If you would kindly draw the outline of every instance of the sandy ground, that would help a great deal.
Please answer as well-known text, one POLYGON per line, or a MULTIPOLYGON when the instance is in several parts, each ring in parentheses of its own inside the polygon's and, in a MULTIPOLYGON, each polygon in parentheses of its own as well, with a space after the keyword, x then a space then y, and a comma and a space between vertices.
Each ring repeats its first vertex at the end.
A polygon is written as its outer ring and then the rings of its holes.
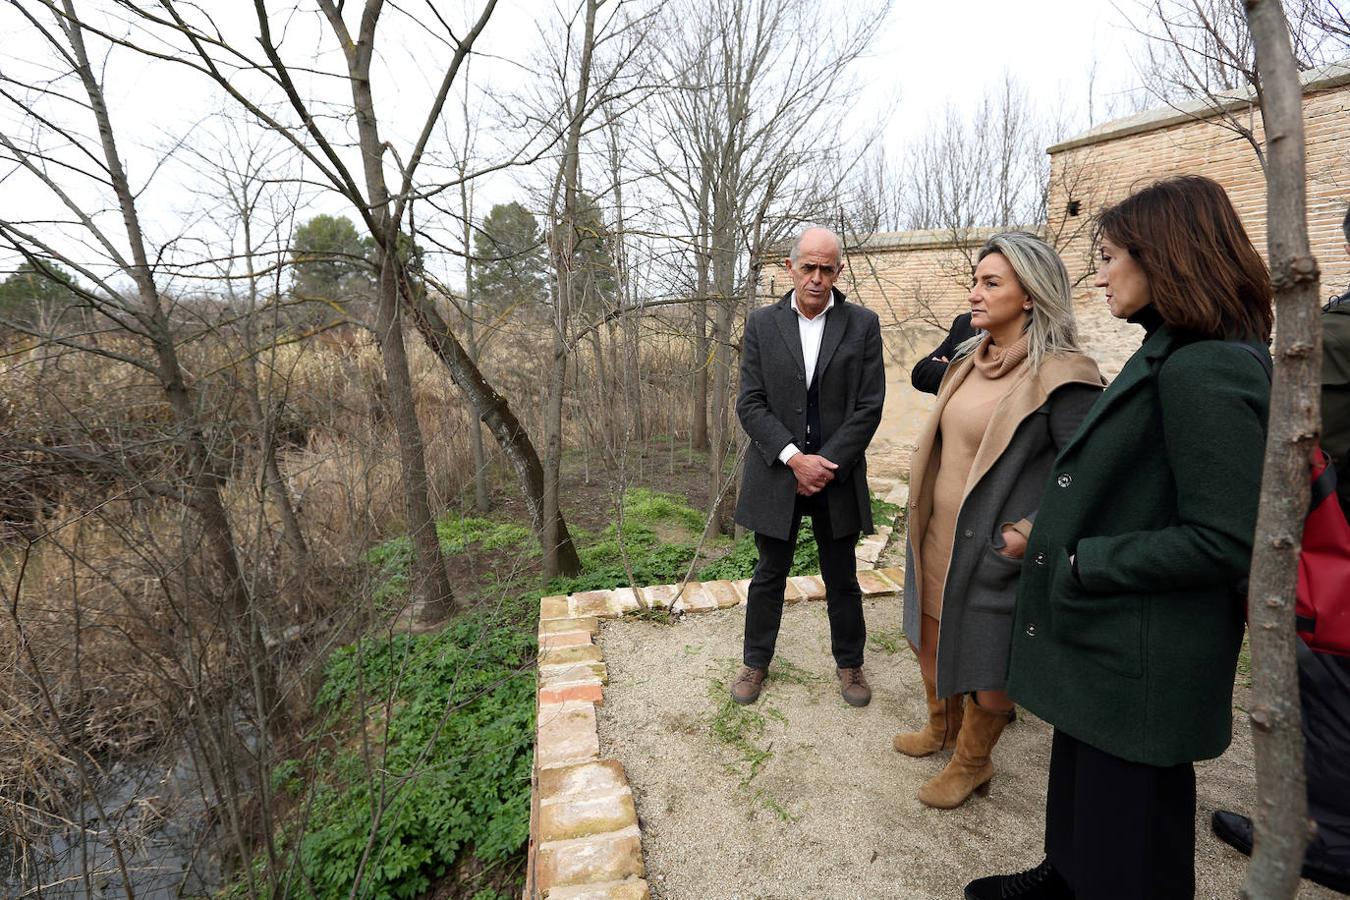
MULTIPOLYGON (((945 764, 945 756, 912 761, 891 750, 892 733, 918 725, 925 714, 917 664, 900 637, 900 604, 892 598, 868 603, 869 647, 867 669, 875 692, 868 708, 851 709, 839 698, 829 647, 824 603, 797 604, 786 609, 775 663, 759 705, 743 708, 728 704, 725 684, 739 663, 743 610, 691 615, 673 626, 628 619, 605 623, 601 639, 611 679, 600 715, 601 754, 622 761, 636 796, 649 881, 654 897, 676 900, 735 898, 956 898, 971 878, 1030 867, 1040 861, 1050 727, 1025 712, 1006 732, 996 751, 992 793, 949 813, 925 808, 914 797, 921 784, 945 764)), ((1212 837, 1207 825, 1214 808, 1251 809, 1254 797, 1251 742, 1245 717, 1238 716, 1234 744, 1221 759, 1198 765, 1197 898, 1236 898, 1247 860, 1212 837)), ((1337 895, 1305 881, 1300 898, 1331 898, 1337 895)))

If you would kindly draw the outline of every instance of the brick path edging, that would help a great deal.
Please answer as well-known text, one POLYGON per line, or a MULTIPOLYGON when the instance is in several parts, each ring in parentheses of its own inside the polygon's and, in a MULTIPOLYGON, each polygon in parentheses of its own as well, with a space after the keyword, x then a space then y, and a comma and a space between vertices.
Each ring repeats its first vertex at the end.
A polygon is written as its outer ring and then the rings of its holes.
MULTIPOLYGON (((532 784, 530 832, 525 900, 643 900, 649 898, 636 807, 622 765, 616 760, 600 758, 595 706, 603 704, 608 673, 597 638, 601 618, 615 618, 641 610, 670 610, 681 615, 745 605, 749 579, 615 589, 541 598, 538 636, 537 725, 532 784)), ((893 529, 883 525, 860 542, 856 550, 859 583, 865 597, 894 596, 903 590, 903 570, 896 568, 874 569, 893 529)), ((818 575, 790 577, 784 594, 787 603, 824 599, 824 585, 818 575)), ((907 485, 899 484, 891 490, 886 499, 904 509, 908 498, 907 485)))

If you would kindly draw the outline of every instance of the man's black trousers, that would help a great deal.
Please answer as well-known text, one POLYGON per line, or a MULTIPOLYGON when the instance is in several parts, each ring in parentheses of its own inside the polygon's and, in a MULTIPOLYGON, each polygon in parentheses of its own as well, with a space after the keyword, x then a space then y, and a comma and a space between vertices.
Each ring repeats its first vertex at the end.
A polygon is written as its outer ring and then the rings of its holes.
POLYGON ((1055 728, 1053 734, 1047 799, 1045 849, 1049 860, 1082 900, 1191 900, 1194 896, 1194 823, 1196 804, 1195 774, 1192 763, 1162 767, 1128 761, 1090 746, 1055 728))
POLYGON ((856 532, 841 536, 833 535, 827 504, 822 492, 810 497, 797 497, 789 539, 781 540, 755 533, 759 557, 748 591, 743 656, 744 665, 767 669, 772 658, 781 621, 786 580, 791 569, 799 526, 803 515, 810 516, 819 553, 822 578, 826 587, 833 656, 838 667, 860 667, 863 663, 866 634, 861 594, 856 575, 855 548, 858 536, 856 532))

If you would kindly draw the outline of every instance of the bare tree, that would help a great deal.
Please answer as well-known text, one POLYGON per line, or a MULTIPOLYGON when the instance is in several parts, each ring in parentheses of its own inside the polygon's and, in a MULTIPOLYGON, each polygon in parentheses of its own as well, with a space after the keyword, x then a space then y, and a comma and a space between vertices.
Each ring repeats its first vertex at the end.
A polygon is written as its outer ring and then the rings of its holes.
POLYGON ((37 103, 6 90, 5 99, 27 120, 28 138, 0 131, 0 144, 9 160, 46 188, 103 259, 129 286, 99 274, 45 240, 31 224, 0 216, 0 236, 16 251, 29 260, 62 259, 96 286, 81 293, 86 303, 139 343, 137 355, 101 346, 93 334, 58 338, 58 343, 80 351, 102 355, 145 372, 155 380, 172 415, 183 464, 181 483, 161 483, 148 488, 177 498, 198 517, 225 584, 222 611, 229 632, 238 643, 237 659, 248 662, 258 720, 278 730, 285 719, 277 678, 263 640, 261 620, 240 561, 233 526, 221 495, 223 478, 208 446, 209 425, 191 380, 180 362, 180 341, 169 315, 170 303, 156 277, 155 256, 147 241, 135 192, 123 163, 103 84, 90 58, 87 41, 90 31, 76 13, 72 1, 41 3, 51 21, 41 21, 36 10, 14 4, 78 83, 80 96, 62 91, 60 81, 39 90, 40 99, 77 103, 91 118, 98 136, 90 140, 50 117, 37 103), (121 220, 122 236, 103 226, 97 213, 79 202, 70 188, 70 179, 76 176, 106 190, 121 220), (77 165, 56 161, 48 144, 73 143, 80 161, 77 165))
MULTIPOLYGON (((840 183, 875 136, 865 128, 844 140, 830 126, 793 128, 783 124, 846 108, 851 97, 850 66, 866 50, 887 8, 886 3, 852 9, 846 14, 820 11, 797 0, 690 0, 670 6, 668 33, 678 38, 665 42, 659 54, 660 79, 674 87, 657 97, 652 117, 651 172, 677 202, 677 244, 682 247, 691 304, 694 376, 691 404, 691 442, 698 448, 711 425, 709 472, 714 507, 723 499, 731 431, 729 412, 735 326, 745 311, 747 294, 765 248, 780 243, 802 221, 835 222, 840 183), (678 23, 695 19, 715 23, 707 30, 692 33, 678 23), (802 34, 815 34, 818 41, 802 41, 802 34)), ((708 517, 710 533, 721 532, 721 514, 708 517)))
POLYGON ((1258 795, 1253 856, 1241 895, 1247 898, 1293 897, 1297 891, 1308 832, 1296 654, 1295 605, 1300 544, 1309 500, 1308 462, 1320 431, 1320 374, 1319 269, 1310 249, 1306 216, 1306 173, 1302 91, 1294 46, 1279 0, 1246 0, 1254 56, 1260 69, 1261 107, 1270 158, 1267 173, 1268 248, 1278 323, 1269 427, 1249 591, 1249 621, 1253 658, 1253 704, 1250 716, 1253 728, 1258 795))
MULTIPOLYGON (((1255 130, 1257 112, 1262 103, 1264 87, 1242 0, 1137 0, 1132 18, 1136 30, 1146 38, 1146 52, 1137 62, 1144 89, 1159 101, 1231 131, 1251 145, 1264 170, 1266 163, 1265 149, 1255 130), (1184 104, 1199 103, 1199 109, 1184 104)), ((1305 71, 1325 65, 1350 46, 1336 31, 1336 22, 1345 23, 1335 0, 1294 0, 1284 8, 1295 71, 1305 71)))

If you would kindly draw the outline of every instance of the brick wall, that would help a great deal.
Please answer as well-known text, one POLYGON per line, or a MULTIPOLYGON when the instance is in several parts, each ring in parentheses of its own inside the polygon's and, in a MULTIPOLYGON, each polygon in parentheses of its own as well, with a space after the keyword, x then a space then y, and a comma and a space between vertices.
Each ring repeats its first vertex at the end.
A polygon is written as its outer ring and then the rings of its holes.
MULTIPOLYGON (((1128 195, 1133 187, 1164 176, 1199 173, 1213 178, 1227 189, 1256 247, 1266 256, 1265 178, 1250 143, 1211 120, 1201 120, 1167 108, 1109 124, 1051 149, 1051 180, 1048 205, 1052 233, 1067 226, 1078 231, 1062 244, 1064 257, 1074 277, 1088 274, 1088 232, 1074 221, 1128 195), (1079 217, 1067 214, 1072 201, 1079 205, 1079 217)), ((1350 68, 1336 67, 1323 77, 1310 79, 1305 85, 1304 114, 1308 172, 1308 223, 1312 249, 1321 266, 1323 296, 1342 292, 1350 281, 1350 259, 1346 255, 1340 226, 1350 200, 1350 68)), ((1258 139, 1264 139, 1259 110, 1239 105, 1234 114, 1253 122, 1258 139)), ((1091 293, 1089 277, 1079 293, 1091 293)))

